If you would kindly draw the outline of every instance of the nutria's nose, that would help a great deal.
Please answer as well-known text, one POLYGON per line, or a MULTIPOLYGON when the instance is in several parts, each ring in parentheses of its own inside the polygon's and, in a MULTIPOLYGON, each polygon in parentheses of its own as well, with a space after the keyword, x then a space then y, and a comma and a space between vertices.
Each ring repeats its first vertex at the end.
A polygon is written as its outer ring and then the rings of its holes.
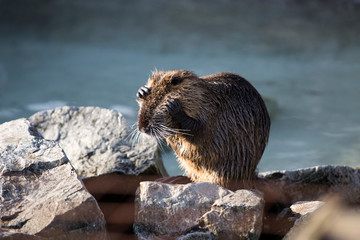
POLYGON ((147 133, 150 131, 149 126, 149 121, 145 119, 144 121, 144 116, 142 113, 139 117, 138 122, 138 129, 140 132, 147 133))

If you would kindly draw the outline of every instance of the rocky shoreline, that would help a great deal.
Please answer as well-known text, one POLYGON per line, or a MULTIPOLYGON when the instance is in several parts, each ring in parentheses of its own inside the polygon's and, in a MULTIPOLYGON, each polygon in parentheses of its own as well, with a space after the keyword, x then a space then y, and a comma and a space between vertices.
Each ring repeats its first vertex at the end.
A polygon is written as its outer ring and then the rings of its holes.
POLYGON ((64 107, 37 113, 27 119, 20 119, 0 124, 0 239, 136 239, 134 231, 138 239, 308 239, 323 239, 322 237, 341 239, 358 239, 350 237, 360 235, 357 227, 360 223, 360 174, 359 169, 344 166, 320 166, 292 171, 278 171, 259 174, 258 189, 231 191, 215 184, 207 183, 169 184, 154 180, 167 175, 155 141, 150 138, 145 138, 133 141, 125 120, 120 113, 111 110, 94 107, 64 107))

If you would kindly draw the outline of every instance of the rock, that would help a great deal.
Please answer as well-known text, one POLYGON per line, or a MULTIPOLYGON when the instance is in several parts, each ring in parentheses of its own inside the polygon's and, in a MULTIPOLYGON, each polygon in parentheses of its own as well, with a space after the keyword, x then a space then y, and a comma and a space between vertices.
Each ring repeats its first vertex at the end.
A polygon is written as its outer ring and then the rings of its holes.
MULTIPOLYGON (((346 201, 353 204, 360 204, 360 174, 359 169, 343 166, 319 166, 309 168, 292 171, 276 171, 268 173, 262 173, 259 175, 260 179, 266 182, 275 189, 279 189, 285 197, 281 198, 287 200, 282 203, 286 206, 292 203, 294 204, 288 209, 286 207, 275 216, 265 215, 264 222, 264 232, 269 233, 275 233, 279 235, 285 234, 293 225, 294 221, 296 225, 302 222, 306 222, 308 218, 306 216, 320 207, 323 203, 316 200, 322 200, 329 195, 339 195, 346 201)), ((289 239, 294 239, 290 237, 289 239)))
POLYGON ((62 150, 56 142, 44 139, 38 134, 27 120, 20 119, 0 125, 0 200, 0 239, 40 239, 40 237, 55 239, 106 239, 105 224, 104 218, 95 200, 87 191, 62 150))
POLYGON ((301 202, 297 202, 291 205, 290 209, 291 209, 293 213, 296 213, 301 215, 305 215, 309 213, 313 212, 325 204, 324 203, 323 201, 299 201, 301 202))
POLYGON ((235 193, 220 186, 212 183, 201 182, 182 185, 173 185, 155 182, 141 182, 137 193, 134 230, 140 239, 155 239, 159 238, 184 239, 231 239, 231 237, 249 237, 246 239, 258 239, 262 225, 262 214, 264 203, 260 193, 246 190, 239 190, 235 193))
POLYGON ((213 203, 220 198, 232 192, 215 184, 207 183, 198 183, 182 185, 175 185, 153 182, 141 182, 137 193, 135 205, 135 231, 140 239, 151 239, 151 236, 162 236, 166 237, 183 235, 188 232, 192 228, 198 224, 197 219, 210 210, 213 203))
POLYGON ((124 174, 132 174, 137 175, 143 173, 161 172, 163 175, 167 175, 162 163, 161 156, 158 151, 156 142, 151 138, 145 138, 141 141, 137 143, 132 143, 129 134, 129 130, 124 119, 121 114, 113 110, 104 109, 96 107, 71 107, 67 106, 37 113, 31 116, 29 120, 37 131, 46 139, 58 141, 76 170, 81 177, 91 177, 116 172, 124 174))
POLYGON ((264 229, 263 227, 264 232, 270 232, 279 236, 283 236, 287 234, 292 228, 305 218, 309 214, 315 211, 322 206, 323 206, 324 202, 320 201, 300 201, 302 202, 297 202, 291 205, 289 208, 285 208, 274 218, 269 221, 264 218, 264 229), (269 223, 270 227, 265 225, 269 223), (272 223, 269 222, 272 221, 272 223))
POLYGON ((4 229, 0 229, 0 238, 3 240, 43 240, 47 238, 40 237, 35 235, 32 235, 15 231, 16 230, 4 229))
POLYGON ((317 200, 331 193, 341 194, 344 199, 352 203, 360 203, 360 174, 359 169, 343 166, 318 166, 316 167, 301 169, 293 171, 280 171, 261 173, 260 177, 270 182, 279 188, 289 199, 289 201, 293 203, 299 201, 310 201, 317 200))
POLYGON ((198 232, 192 232, 194 233, 189 233, 185 235, 178 238, 177 240, 211 240, 215 239, 215 237, 214 235, 210 233, 198 232))
POLYGON ((292 229, 288 232, 284 238, 284 240, 321 239, 340 239, 355 240, 359 239, 360 233, 360 208, 352 206, 351 208, 337 199, 332 198, 327 202, 325 203, 319 208, 302 216, 295 223, 292 229))
POLYGON ((204 228, 208 229, 220 239, 258 239, 261 233, 264 205, 265 203, 260 192, 247 190, 237 190, 236 192, 225 196, 215 201, 211 208, 212 209, 203 216, 200 221, 204 222, 204 228))
POLYGON ((108 236, 116 239, 131 238, 130 234, 132 230, 134 215, 133 205, 135 197, 135 192, 140 181, 147 180, 153 180, 167 175, 162 163, 156 142, 151 138, 141 135, 131 135, 125 120, 120 113, 115 111, 96 107, 63 107, 34 114, 30 119, 36 129, 47 139, 56 140, 64 150, 69 159, 89 191, 98 201, 99 206, 103 212, 107 223, 108 236), (126 209, 126 214, 117 214, 121 209, 126 209), (132 139, 140 140, 135 143, 132 139))

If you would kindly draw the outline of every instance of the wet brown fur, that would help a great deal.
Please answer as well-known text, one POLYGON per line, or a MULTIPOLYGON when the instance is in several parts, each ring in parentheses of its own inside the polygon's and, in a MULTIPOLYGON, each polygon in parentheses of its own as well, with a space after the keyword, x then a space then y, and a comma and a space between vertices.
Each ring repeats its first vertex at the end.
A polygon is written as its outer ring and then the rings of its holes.
POLYGON ((238 75, 227 73, 221 73, 200 77, 189 71, 176 70, 174 71, 154 72, 148 81, 147 86, 152 88, 151 93, 143 99, 139 99, 140 108, 138 122, 138 128, 148 127, 152 128, 150 134, 159 139, 165 138, 177 155, 181 166, 192 181, 202 181, 213 182, 226 187, 234 180, 242 183, 243 187, 249 186, 256 175, 255 171, 267 143, 269 135, 270 119, 265 105, 260 95, 250 83, 238 75), (200 128, 195 130, 181 129, 168 112, 166 107, 169 97, 179 101, 185 114, 200 123, 200 128), (170 84, 173 78, 181 78, 182 82, 177 85, 170 84))

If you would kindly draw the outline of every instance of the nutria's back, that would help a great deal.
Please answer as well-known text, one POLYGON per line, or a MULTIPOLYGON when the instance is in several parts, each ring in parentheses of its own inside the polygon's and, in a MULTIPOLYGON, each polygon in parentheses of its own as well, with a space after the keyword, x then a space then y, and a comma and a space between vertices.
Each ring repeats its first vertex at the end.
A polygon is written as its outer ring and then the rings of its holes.
POLYGON ((147 85, 139 89, 138 93, 140 106, 138 124, 139 130, 149 134, 159 139, 164 138, 172 147, 177 155, 181 166, 193 181, 204 181, 213 182, 227 187, 230 180, 238 180, 246 185, 255 177, 255 170, 264 150, 268 140, 270 127, 270 118, 263 100, 260 95, 250 83, 238 75, 227 73, 222 73, 200 77, 189 71, 177 70, 176 71, 156 72, 150 77, 147 85))

